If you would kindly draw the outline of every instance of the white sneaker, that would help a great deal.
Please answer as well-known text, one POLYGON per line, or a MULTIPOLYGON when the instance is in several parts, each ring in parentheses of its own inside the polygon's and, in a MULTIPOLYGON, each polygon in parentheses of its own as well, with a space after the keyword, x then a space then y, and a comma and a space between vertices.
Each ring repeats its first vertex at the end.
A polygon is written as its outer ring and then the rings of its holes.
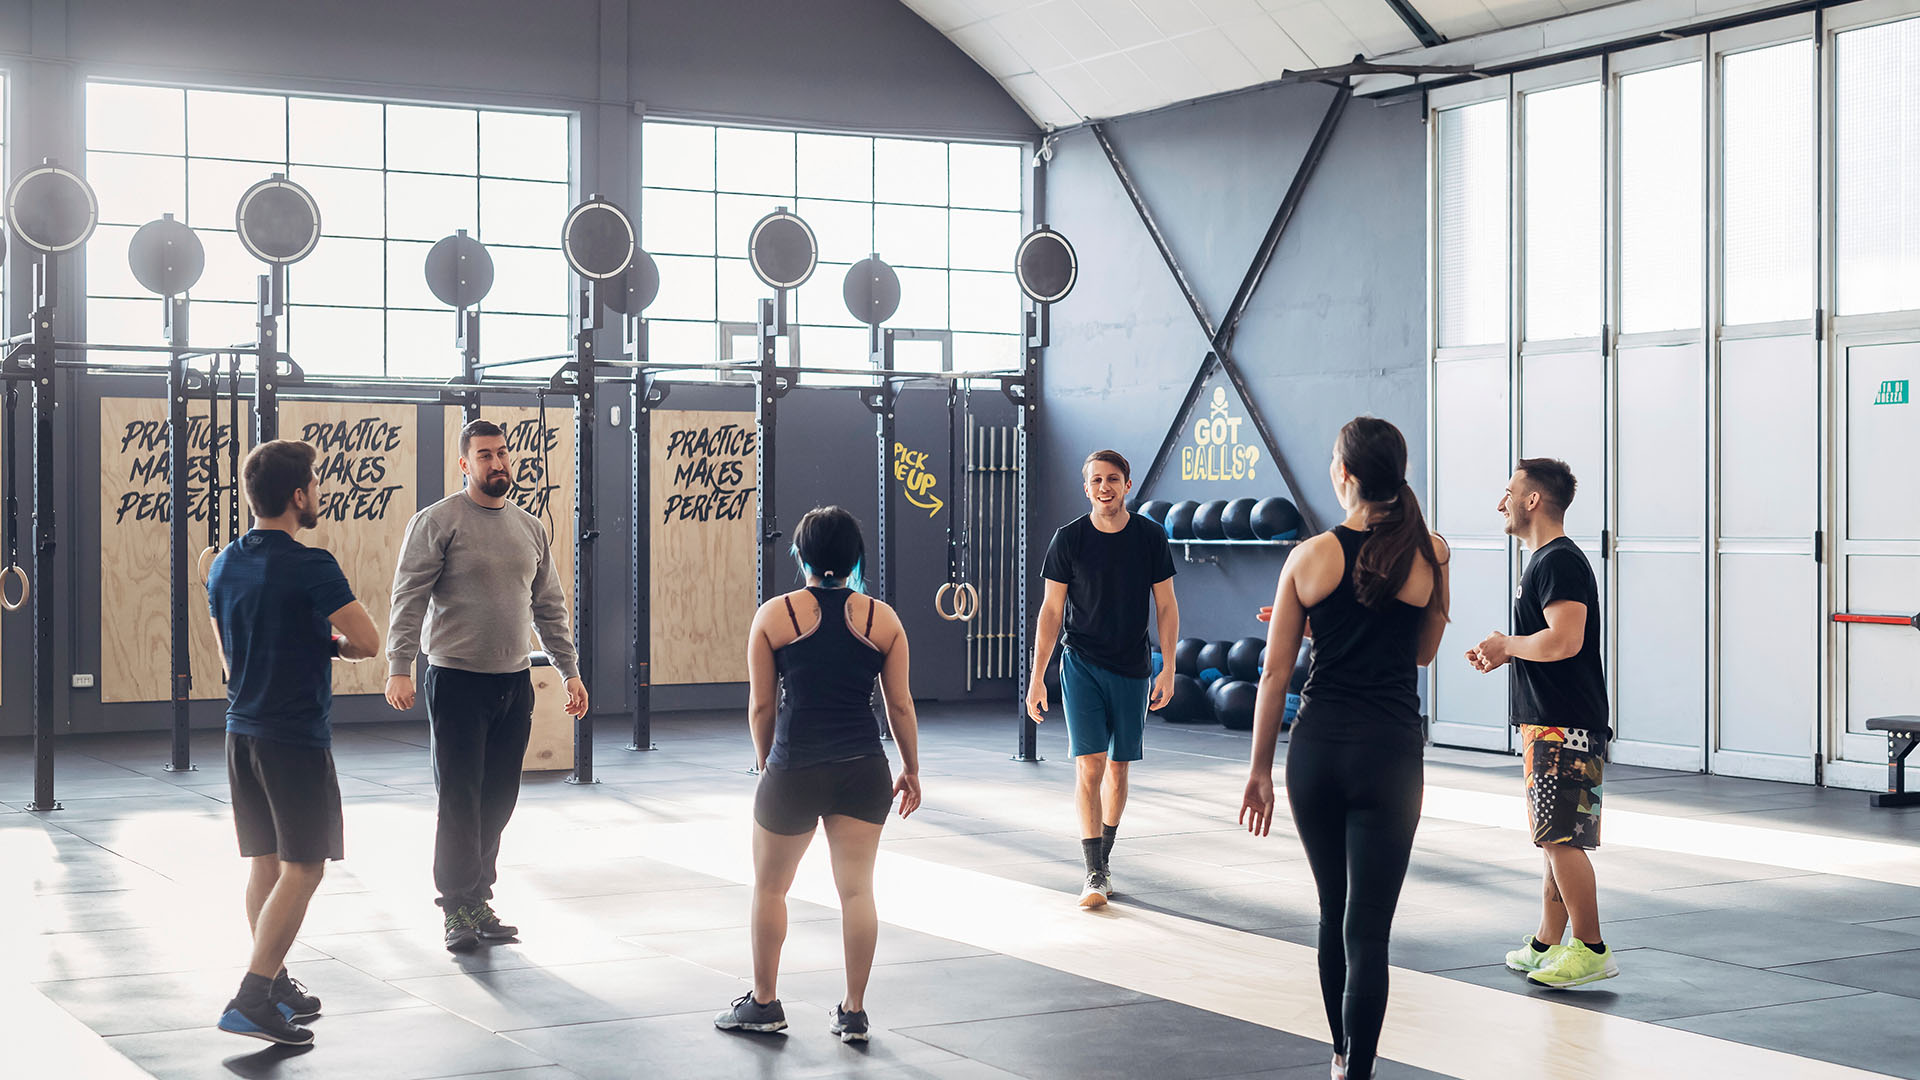
POLYGON ((1524 938, 1520 948, 1511 951, 1506 954, 1505 963, 1510 970, 1526 973, 1537 971, 1553 962, 1564 945, 1553 945, 1543 952, 1533 947, 1537 939, 1530 934, 1524 938))
POLYGON ((1097 908, 1106 904, 1111 890, 1107 873, 1095 869, 1089 872, 1078 905, 1084 908, 1097 908))

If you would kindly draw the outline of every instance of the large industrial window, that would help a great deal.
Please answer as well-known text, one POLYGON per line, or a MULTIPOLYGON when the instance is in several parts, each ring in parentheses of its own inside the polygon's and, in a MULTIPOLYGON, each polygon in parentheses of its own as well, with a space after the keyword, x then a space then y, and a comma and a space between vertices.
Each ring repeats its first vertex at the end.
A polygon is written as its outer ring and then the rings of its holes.
POLYGON ((1813 46, 1807 39, 1727 55, 1721 62, 1723 245, 1723 321, 1734 326, 1808 318, 1813 308, 1813 46))
POLYGON ((206 250, 206 270, 192 294, 191 341, 201 347, 253 341, 257 276, 265 269, 242 250, 235 232, 235 208, 246 187, 280 171, 310 190, 320 209, 323 239, 311 256, 289 268, 285 348, 306 370, 323 373, 439 378, 459 372, 452 314, 426 290, 422 268, 432 243, 462 227, 490 247, 497 278, 484 303, 484 342, 489 360, 569 350, 569 278, 557 240, 571 200, 568 116, 204 90, 95 81, 86 88, 86 173, 99 198, 102 224, 87 248, 87 334, 93 342, 156 343, 162 334, 161 304, 134 281, 126 263, 126 248, 137 227, 170 212, 196 230, 206 250))
POLYGON ((1525 94, 1523 101, 1524 338, 1531 341, 1587 337, 1598 334, 1602 313, 1602 261, 1603 170, 1602 87, 1596 82, 1525 94))
POLYGON ((1621 332, 1636 333, 1696 328, 1701 325, 1702 271, 1702 106, 1701 63, 1693 62, 1623 76, 1620 81, 1620 241, 1621 332))
POLYGON ((1843 32, 1836 37, 1835 145, 1838 307, 1844 315, 1920 308, 1920 18, 1843 32))
MULTIPOLYGON (((752 225, 777 206, 787 206, 809 223, 818 240, 820 264, 809 281, 789 297, 789 322, 796 327, 804 365, 853 369, 868 366, 868 333, 848 312, 841 291, 848 266, 875 253, 897 270, 903 296, 890 328, 951 333, 953 366, 962 370, 1004 370, 1019 366, 1022 309, 1011 266, 1022 231, 1023 151, 1015 146, 830 135, 648 121, 643 130, 642 241, 659 265, 662 291, 649 312, 653 359, 705 363, 723 355, 742 356, 736 334, 757 319, 758 301, 772 292, 752 274, 746 249, 752 225)), ((944 352, 930 342, 903 341, 895 361, 900 367, 939 368, 944 352)))
POLYGON ((1503 99, 1447 110, 1439 114, 1436 280, 1439 346, 1450 347, 1501 343, 1506 339, 1508 306, 1507 247, 1507 104, 1503 99))

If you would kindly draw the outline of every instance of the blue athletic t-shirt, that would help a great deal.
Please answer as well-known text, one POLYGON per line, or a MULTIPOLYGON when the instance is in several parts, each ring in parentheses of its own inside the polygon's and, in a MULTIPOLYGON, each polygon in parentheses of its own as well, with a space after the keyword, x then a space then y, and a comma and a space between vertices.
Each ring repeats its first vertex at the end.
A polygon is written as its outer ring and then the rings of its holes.
POLYGON ((356 599, 344 574, 330 552, 301 544, 284 531, 254 529, 227 546, 213 563, 208 582, 210 609, 219 626, 228 670, 227 731, 283 743, 320 748, 330 747, 331 660, 335 657, 329 616, 356 599))

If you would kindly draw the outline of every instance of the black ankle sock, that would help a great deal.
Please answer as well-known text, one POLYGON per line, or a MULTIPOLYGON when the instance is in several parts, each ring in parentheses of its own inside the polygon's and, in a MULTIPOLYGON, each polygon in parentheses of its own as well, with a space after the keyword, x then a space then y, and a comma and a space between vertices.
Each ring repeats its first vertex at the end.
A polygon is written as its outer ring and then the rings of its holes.
POLYGON ((1536 952, 1543 953, 1549 950, 1552 946, 1539 940, 1536 936, 1530 939, 1532 949, 1536 952))
POLYGON ((242 1007, 253 1007, 263 1005, 268 1001, 273 981, 272 979, 249 972, 244 976, 235 1000, 242 1007))
POLYGON ((1606 952, 1606 946, 1603 940, 1596 939, 1592 941, 1582 941, 1593 953, 1600 954, 1606 952))
POLYGON ((1090 873, 1103 869, 1104 863, 1102 856, 1103 846, 1103 839, 1099 837, 1082 839, 1083 855, 1086 871, 1090 873))
POLYGON ((1103 825, 1102 835, 1101 863, 1102 869, 1110 868, 1110 856, 1115 843, 1117 832, 1117 825, 1103 825))

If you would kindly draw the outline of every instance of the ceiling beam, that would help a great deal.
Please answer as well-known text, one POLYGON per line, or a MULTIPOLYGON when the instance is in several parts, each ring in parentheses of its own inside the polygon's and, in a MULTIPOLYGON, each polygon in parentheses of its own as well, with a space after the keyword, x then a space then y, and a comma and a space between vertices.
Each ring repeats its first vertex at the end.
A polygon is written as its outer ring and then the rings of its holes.
POLYGON ((1383 0, 1387 5, 1405 25, 1423 47, 1432 47, 1445 43, 1448 39, 1436 30, 1414 6, 1410 0, 1383 0))

